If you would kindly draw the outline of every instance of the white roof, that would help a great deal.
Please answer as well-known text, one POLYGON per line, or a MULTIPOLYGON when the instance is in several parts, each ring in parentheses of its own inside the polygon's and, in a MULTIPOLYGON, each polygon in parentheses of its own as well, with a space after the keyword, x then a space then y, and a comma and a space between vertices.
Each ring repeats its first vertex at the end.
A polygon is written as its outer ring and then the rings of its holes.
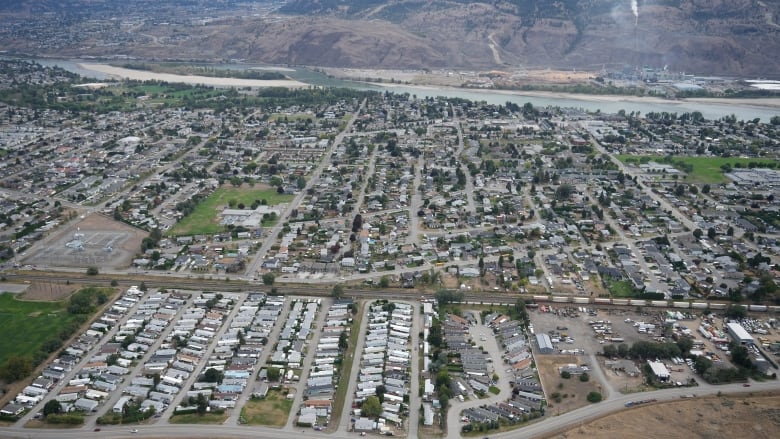
POLYGON ((669 371, 663 363, 648 360, 648 364, 649 364, 653 372, 657 377, 664 378, 668 378, 670 375, 669 371))
POLYGON ((729 330, 733 335, 733 336, 737 338, 741 341, 753 341, 753 337, 743 328, 741 324, 733 322, 727 324, 729 330))

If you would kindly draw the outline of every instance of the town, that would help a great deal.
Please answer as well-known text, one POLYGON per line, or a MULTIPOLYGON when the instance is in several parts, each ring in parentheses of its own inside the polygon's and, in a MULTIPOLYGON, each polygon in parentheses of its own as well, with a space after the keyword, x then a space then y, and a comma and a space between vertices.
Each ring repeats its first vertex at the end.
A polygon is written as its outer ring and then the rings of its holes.
POLYGON ((592 404, 644 405, 648 401, 704 395, 749 386, 777 389, 778 331, 777 251, 780 115, 768 120, 706 119, 699 113, 589 112, 581 109, 481 102, 342 89, 262 89, 195 86, 151 81, 91 81, 61 69, 8 60, 0 63, 0 256, 4 289, 25 280, 95 285, 71 295, 67 313, 82 316, 82 324, 64 338, 43 341, 49 350, 32 358, 8 353, 1 368, 4 380, 30 382, 6 396, 1 413, 12 428, 71 423, 95 430, 153 425, 165 434, 197 435, 199 430, 175 430, 179 424, 222 424, 238 429, 249 425, 276 427, 279 432, 322 431, 345 437, 368 434, 458 436, 540 426, 592 404), (80 312, 84 302, 96 315, 80 312))

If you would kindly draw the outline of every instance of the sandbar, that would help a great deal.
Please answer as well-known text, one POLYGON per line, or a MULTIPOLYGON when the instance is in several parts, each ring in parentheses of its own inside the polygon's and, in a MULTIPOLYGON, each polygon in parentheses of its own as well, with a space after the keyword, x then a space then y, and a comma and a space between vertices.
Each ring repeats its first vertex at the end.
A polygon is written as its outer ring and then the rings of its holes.
POLYGON ((273 87, 296 88, 306 88, 312 85, 294 80, 265 80, 234 78, 201 76, 195 75, 182 75, 167 73, 161 73, 117 67, 105 64, 82 63, 78 66, 83 69, 102 73, 107 75, 112 78, 121 79, 127 79, 145 81, 161 81, 173 83, 181 83, 221 87, 245 87, 260 88, 273 87))

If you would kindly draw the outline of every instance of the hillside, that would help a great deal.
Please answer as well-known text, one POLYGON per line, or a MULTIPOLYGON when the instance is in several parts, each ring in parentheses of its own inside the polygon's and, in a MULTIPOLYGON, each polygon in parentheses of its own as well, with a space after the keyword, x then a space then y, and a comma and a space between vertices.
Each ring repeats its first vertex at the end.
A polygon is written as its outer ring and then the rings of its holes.
POLYGON ((764 0, 639 0, 634 11, 630 0, 487 0, 480 2, 460 0, 290 0, 286 2, 267 0, 128 0, 121 2, 102 0, 7 0, 0 5, 0 47, 12 53, 60 56, 127 56, 143 58, 215 61, 234 59, 280 64, 391 69, 412 68, 445 68, 490 69, 509 67, 601 70, 602 66, 617 68, 646 65, 702 74, 777 77, 780 71, 780 2, 764 0))

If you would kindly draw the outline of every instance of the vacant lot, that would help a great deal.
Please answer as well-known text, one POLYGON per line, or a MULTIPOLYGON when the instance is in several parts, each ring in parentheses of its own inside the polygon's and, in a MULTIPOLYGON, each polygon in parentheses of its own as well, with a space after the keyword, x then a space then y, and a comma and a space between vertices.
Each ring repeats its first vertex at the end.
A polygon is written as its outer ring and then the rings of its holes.
POLYGON ((247 401, 241 412, 241 418, 249 425, 260 425, 276 427, 282 427, 286 425, 291 409, 293 401, 286 398, 280 391, 269 390, 265 399, 254 399, 247 401))
POLYGON ((229 416, 223 411, 219 413, 208 413, 201 415, 196 413, 175 415, 168 419, 171 424, 223 424, 229 416))
POLYGON ((243 205, 248 209, 256 201, 261 202, 265 200, 267 205, 275 205, 291 201, 293 197, 292 195, 278 194, 276 190, 267 186, 251 187, 247 185, 237 187, 226 185, 219 188, 199 204, 191 214, 181 220, 175 227, 170 230, 169 235, 176 236, 198 234, 213 234, 223 231, 224 227, 219 224, 219 217, 218 213, 232 205, 236 206, 243 205))
POLYGON ((780 396, 754 396, 697 398, 677 401, 663 404, 656 404, 623 411, 597 420, 551 437, 573 439, 605 439, 620 438, 624 439, 657 438, 687 438, 700 439, 723 438, 742 438, 747 437, 758 439, 777 437, 777 432, 780 427, 780 396))
MULTIPOLYGON (((570 364, 581 364, 589 359, 585 356, 565 355, 537 355, 535 357, 540 376, 542 380, 549 406, 550 413, 557 415, 590 404, 586 398, 590 391, 601 391, 601 384, 591 375, 587 382, 582 382, 578 376, 572 376, 568 379, 562 378, 559 372, 559 367, 570 364)), ((589 365, 591 369, 599 365, 589 365)))

